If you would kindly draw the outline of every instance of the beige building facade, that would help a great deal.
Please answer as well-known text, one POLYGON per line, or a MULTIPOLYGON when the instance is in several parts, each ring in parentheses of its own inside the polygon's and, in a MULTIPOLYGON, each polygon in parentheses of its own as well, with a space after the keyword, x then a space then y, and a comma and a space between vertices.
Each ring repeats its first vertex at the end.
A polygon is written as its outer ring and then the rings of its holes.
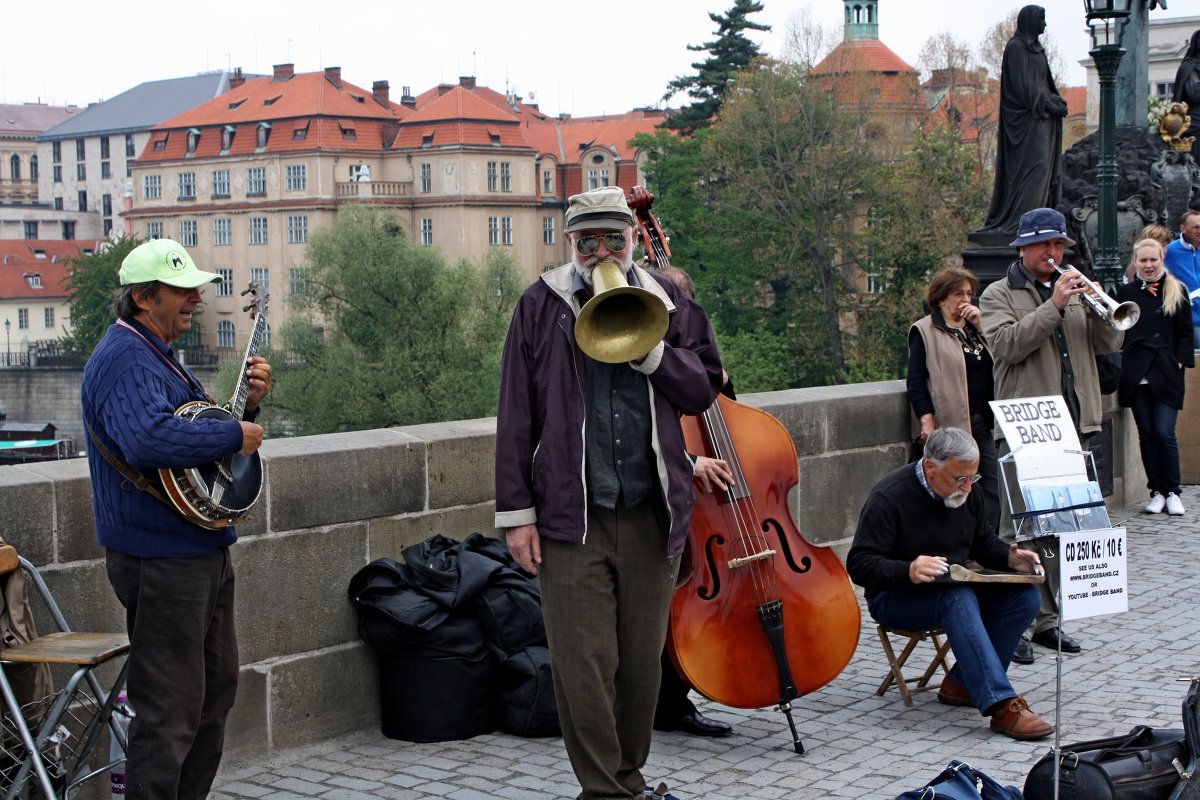
POLYGON ((387 82, 376 81, 370 92, 341 80, 340 68, 296 75, 290 65, 276 65, 273 76, 242 80, 236 73, 226 94, 155 126, 130 169, 132 202, 126 215, 136 236, 176 238, 203 268, 219 272, 227 281, 205 289, 207 312, 199 320, 201 344, 228 355, 243 348, 252 321, 242 312, 239 294, 251 279, 269 286, 269 327, 279 329, 303 286, 306 248, 311 233, 335 220, 338 210, 349 204, 381 205, 399 210, 407 235, 420 245, 437 248, 447 261, 482 261, 493 247, 508 251, 526 280, 569 259, 562 231, 567 196, 584 189, 613 184, 628 189, 642 181, 638 152, 628 142, 638 132, 652 132, 665 113, 646 109, 603 118, 550 118, 515 98, 476 85, 472 77, 434 88, 415 98, 405 88, 400 103, 391 102, 387 82))

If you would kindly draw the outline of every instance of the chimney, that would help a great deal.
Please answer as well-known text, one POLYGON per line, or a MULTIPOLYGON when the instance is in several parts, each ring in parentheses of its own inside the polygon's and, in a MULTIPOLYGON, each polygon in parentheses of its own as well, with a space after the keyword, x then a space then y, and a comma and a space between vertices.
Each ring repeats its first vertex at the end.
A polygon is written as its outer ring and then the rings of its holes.
POLYGON ((460 76, 459 81, 460 86, 469 90, 474 90, 476 87, 476 78, 473 76, 460 76))
POLYGON ((390 101, 390 88, 388 80, 374 81, 372 85, 372 95, 375 101, 382 106, 387 107, 390 101))
POLYGON ((341 68, 336 66, 334 67, 328 67, 324 68, 325 77, 333 86, 340 89, 342 85, 341 82, 341 68))
POLYGON ((291 79, 294 74, 294 64, 289 63, 273 65, 273 79, 276 81, 285 81, 291 79))
POLYGON ((411 88, 408 86, 402 86, 402 96, 400 101, 401 105, 410 108, 415 108, 416 103, 415 98, 411 93, 411 88))
POLYGON ((245 79, 242 68, 238 66, 234 71, 229 80, 229 89, 235 89, 241 86, 245 83, 245 79))

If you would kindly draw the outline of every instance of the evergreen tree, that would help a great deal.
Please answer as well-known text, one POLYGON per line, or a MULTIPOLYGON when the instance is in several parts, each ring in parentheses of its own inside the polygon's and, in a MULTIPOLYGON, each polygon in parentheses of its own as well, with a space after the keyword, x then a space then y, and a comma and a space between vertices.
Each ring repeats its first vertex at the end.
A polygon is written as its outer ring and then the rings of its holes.
POLYGON ((668 90, 663 99, 668 100, 677 93, 686 91, 695 102, 684 106, 665 123, 669 128, 688 133, 709 126, 720 107, 728 89, 737 77, 760 53, 758 45, 746 38, 745 31, 770 31, 770 26, 748 20, 749 15, 763 10, 763 4, 757 0, 735 0, 734 4, 725 15, 710 12, 709 17, 717 26, 715 40, 699 45, 689 45, 687 49, 697 52, 709 52, 710 58, 690 65, 698 72, 694 75, 678 77, 668 84, 668 90))

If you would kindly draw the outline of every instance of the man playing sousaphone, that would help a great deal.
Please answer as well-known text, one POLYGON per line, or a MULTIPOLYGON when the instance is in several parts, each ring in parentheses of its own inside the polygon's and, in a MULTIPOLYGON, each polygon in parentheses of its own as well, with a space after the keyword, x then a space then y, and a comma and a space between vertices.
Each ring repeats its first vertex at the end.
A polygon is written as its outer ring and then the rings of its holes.
MULTIPOLYGON (((123 261, 113 307, 117 317, 85 365, 81 399, 89 440, 88 455, 98 542, 105 549, 108 578, 126 613, 130 643, 128 683, 131 704, 137 710, 129 732, 127 798, 205 798, 221 761, 226 717, 235 699, 239 666, 234 616, 234 570, 228 547, 237 539, 234 526, 208 530, 182 517, 163 496, 141 489, 156 469, 198 467, 232 453, 253 454, 262 443, 263 429, 253 421, 178 417, 174 411, 184 403, 209 399, 195 377, 176 359, 170 343, 190 330, 203 284, 222 281, 218 274, 200 271, 181 244, 160 238, 136 246, 123 261)), ((257 355, 248 360, 246 417, 253 420, 272 383, 270 364, 257 355)))
POLYGON ((565 230, 572 249, 572 262, 545 273, 524 292, 516 307, 503 354, 496 443, 496 527, 504 532, 509 550, 523 569, 539 575, 556 698, 565 747, 581 788, 579 800, 667 796, 665 786, 649 789, 641 772, 650 750, 662 650, 679 558, 686 539, 693 508, 692 464, 685 453, 679 415, 703 413, 713 402, 723 379, 711 326, 703 309, 667 280, 632 265, 634 218, 621 189, 611 186, 570 197, 565 230), (630 318, 643 321, 631 327, 658 330, 647 343, 625 323, 630 318))

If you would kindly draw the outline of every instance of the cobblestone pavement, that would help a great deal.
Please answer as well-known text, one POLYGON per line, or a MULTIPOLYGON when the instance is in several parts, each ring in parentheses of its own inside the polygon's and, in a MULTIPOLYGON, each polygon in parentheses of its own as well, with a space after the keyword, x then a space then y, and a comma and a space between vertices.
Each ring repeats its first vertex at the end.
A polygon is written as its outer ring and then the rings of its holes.
MULTIPOLYGON (((680 733, 658 733, 644 774, 653 781, 665 780, 680 800, 735 798, 893 798, 902 791, 921 787, 953 758, 963 759, 1005 784, 1023 785, 1026 772, 1054 741, 1022 743, 992 733, 976 710, 938 704, 931 692, 917 694, 912 708, 904 706, 894 687, 882 697, 874 695, 886 664, 866 608, 858 649, 848 668, 833 683, 795 702, 794 714, 807 753, 794 754, 783 716, 774 710, 737 710, 701 701, 704 713, 735 725, 735 735, 721 739, 694 738, 680 733)), ((1063 629, 1082 643, 1083 653, 1063 657, 1060 734, 1062 744, 1128 731, 1134 724, 1179 727, 1185 678, 1200 673, 1200 575, 1200 487, 1189 486, 1182 493, 1188 516, 1142 515, 1135 507, 1111 515, 1117 526, 1128 516, 1129 612, 1068 622, 1063 629)), ((230 800, 234 798, 354 800, 362 798, 482 800, 486 798, 572 798, 578 790, 559 739, 522 739, 501 733, 466 740, 425 745, 387 739, 374 727, 251 763, 228 763, 221 772, 211 798, 230 800)), ((1009 676, 1037 712, 1053 722, 1055 710, 1056 662, 1051 651, 1036 645, 1037 661, 1031 666, 1012 665, 1009 676)))

